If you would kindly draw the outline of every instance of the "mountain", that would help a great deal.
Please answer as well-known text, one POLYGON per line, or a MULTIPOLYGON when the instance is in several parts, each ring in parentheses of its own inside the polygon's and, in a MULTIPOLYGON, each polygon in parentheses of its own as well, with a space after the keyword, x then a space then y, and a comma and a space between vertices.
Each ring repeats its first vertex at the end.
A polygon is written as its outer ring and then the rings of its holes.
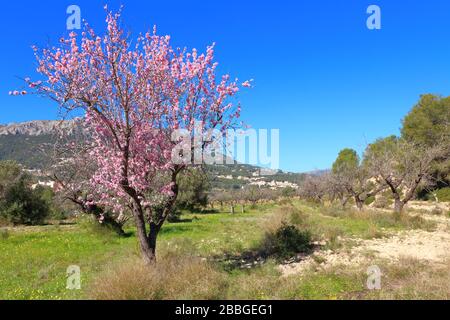
POLYGON ((0 125, 0 136, 17 135, 29 136, 36 137, 36 136, 51 135, 55 134, 59 130, 70 131, 74 129, 76 125, 74 121, 54 121, 44 120, 42 121, 33 121, 21 123, 13 123, 6 125, 0 125))
POLYGON ((17 134, 0 134, 0 160, 13 160, 30 169, 43 169, 45 164, 49 163, 52 147, 56 141, 55 135, 50 134, 32 135, 17 134))
MULTIPOLYGON (((31 121, 22 123, 14 123, 6 125, 0 125, 0 160, 12 160, 16 161, 29 169, 35 170, 43 169, 50 163, 52 151, 57 139, 57 135, 60 130, 67 131, 76 130, 77 126, 75 121, 31 121)), ((295 187, 304 179, 305 174, 291 173, 280 171, 274 172, 269 175, 264 175, 265 170, 259 167, 245 164, 236 164, 234 165, 223 165, 207 166, 207 170, 212 178, 212 183, 214 187, 224 189, 235 188, 239 188, 245 185, 250 184, 275 188, 280 187, 295 187)))
POLYGON ((50 163, 52 151, 57 139, 58 134, 63 131, 70 134, 79 128, 74 120, 62 121, 39 120, 20 123, 13 123, 5 125, 0 125, 0 160, 13 160, 21 164, 28 169, 42 169, 50 163))

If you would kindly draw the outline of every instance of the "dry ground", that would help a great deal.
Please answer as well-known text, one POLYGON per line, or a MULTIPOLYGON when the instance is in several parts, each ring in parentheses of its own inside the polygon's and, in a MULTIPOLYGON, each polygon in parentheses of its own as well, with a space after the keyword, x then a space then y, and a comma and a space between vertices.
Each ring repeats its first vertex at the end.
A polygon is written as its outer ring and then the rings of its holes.
POLYGON ((371 261, 383 260, 394 264, 407 259, 412 259, 429 264, 433 267, 439 267, 446 266, 450 260, 450 218, 446 215, 437 216, 424 212, 432 210, 427 210, 421 205, 422 210, 420 215, 425 219, 434 221, 437 225, 436 230, 430 232, 422 230, 407 230, 391 233, 383 238, 366 240, 364 239, 352 238, 346 239, 347 245, 338 250, 318 251, 312 255, 307 257, 300 262, 280 265, 280 270, 284 276, 297 275, 310 270, 313 266, 322 270, 329 270, 339 266, 344 266, 353 267, 359 265, 370 265, 371 261))

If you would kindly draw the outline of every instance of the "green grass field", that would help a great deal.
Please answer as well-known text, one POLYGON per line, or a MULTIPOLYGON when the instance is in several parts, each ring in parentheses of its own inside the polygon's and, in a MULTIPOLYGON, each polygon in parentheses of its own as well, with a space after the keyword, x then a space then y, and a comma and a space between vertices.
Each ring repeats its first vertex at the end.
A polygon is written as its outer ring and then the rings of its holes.
MULTIPOLYGON (((52 226, 21 228, 16 230, 10 230, 0 238, 0 299, 62 299, 83 298, 83 291, 66 291, 66 270, 71 265, 81 266, 83 282, 88 282, 92 277, 101 272, 116 259, 119 259, 125 255, 139 255, 138 243, 134 235, 132 225, 128 229, 130 236, 126 238, 119 238, 112 234, 99 232, 83 225, 74 225, 65 226, 52 226)), ((232 215, 228 214, 189 214, 183 215, 183 219, 189 222, 167 223, 160 236, 159 243, 161 249, 182 244, 183 248, 195 250, 205 256, 226 253, 234 254, 250 248, 255 245, 262 235, 256 228, 257 221, 265 212, 264 207, 261 211, 252 211, 243 215, 239 214, 232 215)))
MULTIPOLYGON (((0 299, 84 299, 90 297, 85 289, 96 279, 104 275, 125 260, 137 260, 139 256, 139 248, 131 226, 127 227, 129 237, 121 238, 83 221, 69 225, 56 225, 3 230, 0 235, 0 299), (71 265, 81 266, 83 290, 66 290, 66 270, 71 265)), ((283 214, 290 210, 297 213, 290 219, 300 228, 308 228, 312 232, 314 240, 326 240, 329 244, 326 249, 335 249, 346 245, 336 238, 376 238, 398 230, 415 228, 432 229, 433 224, 411 220, 406 222, 393 219, 391 214, 351 214, 332 209, 314 206, 298 201, 285 205, 265 205, 249 210, 243 214, 218 213, 214 214, 186 214, 182 216, 183 222, 166 224, 159 238, 159 253, 174 252, 181 255, 190 254, 212 260, 226 256, 237 256, 257 250, 261 243, 268 226, 274 223, 274 213, 283 214)), ((230 268, 224 263, 214 263, 215 267, 223 278, 219 295, 221 299, 336 299, 352 297, 361 297, 365 284, 364 275, 360 269, 352 273, 344 272, 312 272, 306 276, 281 278, 275 260, 269 258, 263 266, 248 269, 230 268)), ((367 291, 363 296, 371 297, 367 291)))

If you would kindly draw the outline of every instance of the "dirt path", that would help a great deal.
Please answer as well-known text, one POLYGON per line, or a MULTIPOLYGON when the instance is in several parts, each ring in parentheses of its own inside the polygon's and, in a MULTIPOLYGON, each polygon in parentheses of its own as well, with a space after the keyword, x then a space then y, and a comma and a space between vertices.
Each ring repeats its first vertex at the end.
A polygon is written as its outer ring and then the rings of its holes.
POLYGON ((399 232, 389 237, 369 240, 356 239, 350 248, 339 250, 335 252, 329 251, 319 251, 299 262, 290 264, 280 265, 279 268, 284 276, 303 273, 314 266, 325 270, 340 265, 346 265, 351 266, 360 265, 378 259, 386 259, 393 262, 405 257, 418 259, 426 261, 432 264, 439 265, 444 263, 450 259, 450 218, 439 216, 423 215, 423 217, 437 222, 437 229, 433 232, 429 232, 421 230, 411 230, 399 232))

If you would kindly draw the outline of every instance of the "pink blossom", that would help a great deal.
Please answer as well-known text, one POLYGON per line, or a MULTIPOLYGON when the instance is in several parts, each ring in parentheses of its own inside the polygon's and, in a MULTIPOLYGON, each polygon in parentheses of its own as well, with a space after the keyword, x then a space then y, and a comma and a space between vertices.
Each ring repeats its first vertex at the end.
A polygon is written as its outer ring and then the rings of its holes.
POLYGON ((250 81, 246 81, 243 83, 242 84, 243 87, 250 88, 251 86, 251 82, 250 81))
MULTIPOLYGON (((39 72, 43 80, 32 82, 28 80, 28 86, 35 92, 57 101, 66 112, 81 108, 84 113, 83 124, 91 135, 89 158, 97 168, 90 180, 90 185, 95 191, 95 201, 117 212, 129 210, 131 202, 136 203, 136 193, 140 196, 139 205, 150 205, 156 201, 176 196, 173 181, 164 186, 157 185, 157 174, 165 174, 170 177, 183 169, 172 163, 171 155, 176 145, 170 138, 173 130, 182 129, 192 132, 196 121, 203 121, 206 127, 224 132, 233 126, 240 114, 240 105, 231 102, 241 87, 251 87, 250 81, 239 84, 228 75, 217 75, 217 63, 214 59, 214 45, 208 47, 205 54, 194 50, 172 48, 170 36, 158 36, 155 30, 133 40, 119 25, 120 13, 109 12, 106 19, 107 24, 106 35, 101 36, 88 26, 80 35, 71 32, 69 37, 61 40, 58 47, 35 51, 39 72)), ((12 95, 20 95, 15 90, 12 95)))

